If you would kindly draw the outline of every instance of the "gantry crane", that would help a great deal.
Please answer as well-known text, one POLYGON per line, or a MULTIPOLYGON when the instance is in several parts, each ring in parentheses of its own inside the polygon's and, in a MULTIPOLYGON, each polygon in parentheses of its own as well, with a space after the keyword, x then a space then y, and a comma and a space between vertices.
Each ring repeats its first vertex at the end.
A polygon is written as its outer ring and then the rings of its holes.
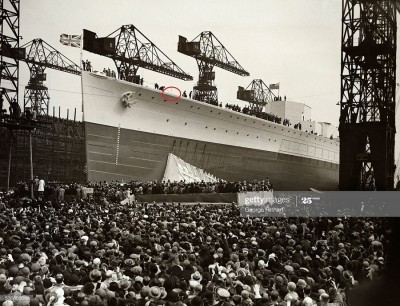
POLYGON ((84 29, 83 46, 84 50, 113 59, 117 68, 119 78, 131 82, 138 83, 140 77, 136 74, 139 67, 167 75, 184 80, 193 80, 193 77, 186 73, 141 32, 133 25, 124 25, 106 37, 98 38, 96 33, 84 29))
POLYGON ((193 98, 197 100, 213 104, 218 103, 218 99, 217 88, 214 83, 215 77, 214 66, 218 67, 242 76, 248 76, 250 75, 235 59, 216 37, 209 31, 204 31, 190 42, 189 43, 185 37, 179 36, 178 49, 179 52, 192 57, 196 59, 199 70, 199 80, 193 91, 193 98))
POLYGON ((252 112, 258 113, 262 112, 263 108, 270 102, 273 101, 276 97, 267 85, 260 79, 255 79, 248 85, 246 89, 239 86, 237 93, 237 99, 249 102, 249 107, 252 112))
POLYGON ((24 100, 24 109, 29 108, 39 114, 44 115, 48 113, 49 101, 50 98, 48 93, 48 89, 45 85, 46 78, 45 69, 49 68, 77 75, 80 75, 80 67, 44 41, 40 39, 34 39, 23 46, 27 51, 26 56, 24 60, 28 65, 30 72, 30 79, 27 86, 25 87, 24 100))
POLYGON ((339 130, 340 134, 340 161, 339 184, 340 190, 392 190, 394 185, 395 162, 394 157, 395 129, 396 58, 397 36, 396 13, 400 10, 399 0, 343 0, 342 15, 341 103, 341 109, 339 130))

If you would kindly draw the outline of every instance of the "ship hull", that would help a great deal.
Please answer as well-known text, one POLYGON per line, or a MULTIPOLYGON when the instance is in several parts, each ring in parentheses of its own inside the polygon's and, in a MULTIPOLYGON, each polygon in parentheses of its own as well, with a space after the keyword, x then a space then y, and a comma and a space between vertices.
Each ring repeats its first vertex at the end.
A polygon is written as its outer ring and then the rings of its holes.
POLYGON ((86 153, 88 180, 92 181, 115 180, 123 181, 136 180, 141 181, 162 180, 169 153, 173 154, 187 162, 227 181, 260 180, 268 177, 273 184, 275 190, 306 190, 313 188, 320 190, 336 190, 338 183, 338 144, 333 141, 298 131, 284 126, 189 99, 181 99, 178 104, 163 101, 160 92, 124 82, 85 74, 83 78, 84 112, 84 120, 86 139, 86 153), (131 108, 124 107, 121 102, 121 95, 130 90, 137 93, 131 108))
POLYGON ((303 158, 287 154, 257 150, 232 146, 142 132, 85 122, 85 128, 87 143, 88 180, 92 181, 115 180, 122 181, 137 180, 141 181, 162 180, 169 152, 189 163, 225 180, 231 181, 260 180, 268 177, 276 190, 306 190, 313 188, 320 190, 336 190, 338 181, 338 165, 320 160, 303 158))

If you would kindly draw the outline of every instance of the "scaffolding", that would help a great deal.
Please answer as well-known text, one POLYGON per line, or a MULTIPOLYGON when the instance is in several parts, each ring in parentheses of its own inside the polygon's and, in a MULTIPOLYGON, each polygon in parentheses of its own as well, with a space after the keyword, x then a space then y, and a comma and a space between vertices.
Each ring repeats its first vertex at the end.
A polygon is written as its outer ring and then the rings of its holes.
POLYGON ((340 160, 339 183, 340 190, 376 190, 380 191, 393 190, 395 166, 394 158, 395 136, 395 112, 396 66, 397 31, 396 20, 399 1, 343 0, 342 21, 341 102, 340 129, 340 160))
MULTIPOLYGON (((57 115, 54 107, 52 116, 46 115, 36 117, 42 122, 46 122, 46 128, 38 129, 31 131, 32 135, 33 168, 34 176, 41 178, 48 182, 76 182, 81 183, 86 181, 85 164, 85 140, 84 126, 82 122, 76 121, 76 108, 74 112, 73 119, 69 119, 69 111, 67 111, 67 118, 61 118, 61 110, 59 107, 57 115)), ((0 188, 4 190, 7 185, 7 177, 9 164, 11 165, 10 170, 10 186, 15 186, 17 182, 30 180, 29 130, 15 130, 4 127, 0 127, 0 138, 6 140, 0 143, 0 188)))

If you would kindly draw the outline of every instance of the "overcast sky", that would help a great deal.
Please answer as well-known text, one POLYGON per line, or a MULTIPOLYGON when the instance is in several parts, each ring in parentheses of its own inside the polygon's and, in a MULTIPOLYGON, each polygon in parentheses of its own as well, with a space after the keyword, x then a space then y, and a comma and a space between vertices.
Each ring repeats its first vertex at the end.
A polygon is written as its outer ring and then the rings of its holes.
MULTIPOLYGON (((36 0, 21 2, 21 45, 35 38, 41 38, 75 62, 79 64, 80 49, 64 46, 59 43, 59 34, 81 34, 83 27, 96 32, 99 37, 106 36, 123 25, 133 24, 186 72, 194 76, 194 81, 186 82, 142 69, 138 72, 147 82, 178 86, 189 92, 198 78, 198 69, 195 60, 177 52, 178 35, 186 36, 190 41, 203 31, 212 31, 242 66, 250 73, 250 77, 242 77, 215 67, 219 98, 223 102, 237 102, 236 93, 238 85, 246 87, 254 79, 261 78, 267 84, 280 82, 280 94, 288 99, 306 103, 313 108, 313 118, 319 121, 327 121, 337 124, 339 108, 336 104, 340 98, 340 58, 341 0, 249 0, 245 1, 223 0, 210 0, 196 1, 190 0, 150 1, 120 0, 115 1, 97 0, 78 1, 74 0, 36 0)), ((51 100, 50 105, 69 109, 80 108, 81 101, 79 77, 47 69, 47 83, 51 100)), ((96 69, 101 70, 105 67, 115 68, 113 61, 84 51, 83 58, 91 60, 96 69)), ((29 78, 27 65, 22 64, 20 85, 21 93, 29 78)))
MULTIPOLYGON (((167 76, 142 69, 138 73, 148 82, 163 85, 175 85, 189 92, 198 78, 198 68, 194 59, 177 52, 178 35, 186 36, 190 41, 203 31, 212 31, 242 66, 250 73, 250 77, 242 77, 215 67, 220 102, 237 102, 236 93, 238 85, 246 87, 254 79, 261 78, 267 84, 280 82, 280 94, 290 100, 306 103, 312 107, 312 117, 317 121, 326 121, 338 125, 339 108, 336 104, 340 99, 341 0, 217 0, 172 0, 168 1, 156 0, 145 1, 127 0, 67 0, 34 0, 21 2, 21 34, 23 38, 21 45, 40 37, 79 65, 80 49, 59 44, 59 34, 81 34, 83 28, 96 32, 100 38, 112 33, 122 25, 133 24, 186 72, 194 76, 194 81, 186 82, 167 76)), ((51 99, 50 106, 80 109, 81 101, 80 77, 47 69, 47 84, 51 99)), ((97 70, 110 67, 115 69, 114 63, 110 60, 84 51, 83 57, 90 60, 97 70)), ((21 64, 21 77, 20 86, 21 94, 29 78, 28 69, 25 64, 21 64)))

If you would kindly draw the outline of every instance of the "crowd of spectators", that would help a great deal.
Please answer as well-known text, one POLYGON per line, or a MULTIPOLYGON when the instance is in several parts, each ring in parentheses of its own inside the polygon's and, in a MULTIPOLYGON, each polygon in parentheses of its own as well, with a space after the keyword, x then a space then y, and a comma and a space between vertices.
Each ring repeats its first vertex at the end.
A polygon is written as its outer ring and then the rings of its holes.
POLYGON ((102 191, 89 198, 64 201, 24 198, 15 194, 2 196, 0 203, 0 297, 8 296, 10 300, 3 303, 4 306, 19 305, 121 306, 128 305, 186 305, 190 306, 231 305, 344 305, 353 288, 381 278, 386 268, 386 252, 390 227, 389 219, 335 218, 242 218, 236 205, 195 205, 132 203, 121 203, 108 196, 106 184, 94 185, 94 189, 102 191))
POLYGON ((246 106, 242 108, 238 105, 232 104, 228 104, 228 102, 225 106, 225 107, 234 111, 243 113, 249 115, 255 116, 259 118, 273 122, 280 124, 282 123, 283 124, 289 126, 290 124, 289 120, 285 119, 282 122, 282 118, 271 113, 268 113, 252 109, 246 106))
MULTIPOLYGON (((131 195, 164 194, 185 194, 208 193, 234 193, 246 191, 268 191, 273 189, 273 186, 269 179, 238 182, 228 182, 224 180, 220 180, 215 182, 203 182, 167 181, 157 182, 159 181, 152 181, 144 182, 134 181, 122 183, 117 181, 103 182, 90 182, 86 184, 78 184, 76 183, 64 184, 57 182, 42 183, 42 188, 39 188, 41 180, 37 177, 33 181, 34 196, 38 198, 39 192, 43 192, 44 197, 50 199, 56 198, 61 200, 68 196, 75 196, 79 194, 79 198, 87 198, 81 191, 85 188, 94 188, 94 193, 111 197, 115 200, 122 200, 127 198, 131 195)), ((19 182, 15 190, 16 194, 21 197, 30 195, 30 185, 26 182, 19 182)))

